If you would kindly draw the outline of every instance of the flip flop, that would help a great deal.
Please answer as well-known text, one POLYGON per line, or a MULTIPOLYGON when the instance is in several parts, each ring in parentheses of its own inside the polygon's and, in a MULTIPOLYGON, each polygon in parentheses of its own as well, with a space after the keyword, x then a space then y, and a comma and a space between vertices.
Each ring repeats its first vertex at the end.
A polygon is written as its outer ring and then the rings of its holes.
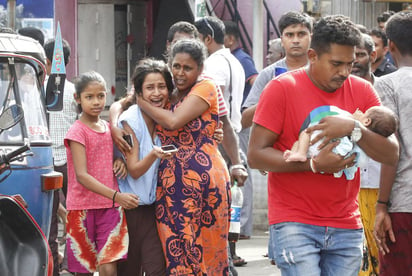
POLYGON ((242 266, 247 264, 247 262, 242 258, 236 255, 234 256, 233 257, 233 265, 237 267, 242 266))

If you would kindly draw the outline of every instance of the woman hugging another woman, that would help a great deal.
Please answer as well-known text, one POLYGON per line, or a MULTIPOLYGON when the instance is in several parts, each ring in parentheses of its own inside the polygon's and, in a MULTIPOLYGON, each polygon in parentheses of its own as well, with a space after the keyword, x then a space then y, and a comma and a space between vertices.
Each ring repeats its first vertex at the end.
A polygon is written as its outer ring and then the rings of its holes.
POLYGON ((156 106, 150 101, 139 95, 137 101, 141 110, 148 115, 158 124, 157 133, 163 145, 173 145, 178 149, 177 153, 168 159, 161 159, 159 167, 156 200, 156 215, 158 231, 166 259, 166 275, 228 275, 227 241, 229 217, 229 176, 225 163, 218 150, 217 143, 212 137, 218 125, 218 98, 215 84, 211 81, 199 79, 203 69, 203 65, 206 55, 206 47, 198 40, 181 40, 176 43, 171 50, 170 60, 171 70, 176 88, 170 98, 170 109, 165 109, 161 106, 156 106))

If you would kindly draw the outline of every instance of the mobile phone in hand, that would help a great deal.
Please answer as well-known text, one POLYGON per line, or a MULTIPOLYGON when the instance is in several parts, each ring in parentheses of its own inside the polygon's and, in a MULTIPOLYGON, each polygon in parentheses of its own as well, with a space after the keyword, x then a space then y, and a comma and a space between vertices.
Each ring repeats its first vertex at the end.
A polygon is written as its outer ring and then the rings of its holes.
POLYGON ((133 147, 133 142, 132 135, 130 134, 126 134, 128 135, 123 135, 123 139, 128 143, 130 147, 133 147))
POLYGON ((178 150, 174 145, 170 144, 171 145, 165 145, 160 148, 166 153, 174 153, 178 151, 178 150))

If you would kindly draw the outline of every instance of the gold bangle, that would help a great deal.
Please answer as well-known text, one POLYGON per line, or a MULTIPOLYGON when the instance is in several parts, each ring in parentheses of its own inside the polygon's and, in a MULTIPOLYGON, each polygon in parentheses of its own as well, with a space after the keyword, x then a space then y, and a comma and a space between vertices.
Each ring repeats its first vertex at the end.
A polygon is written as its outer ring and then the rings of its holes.
POLYGON ((313 158, 311 158, 309 162, 310 168, 311 169, 313 173, 317 173, 317 170, 316 170, 313 158))

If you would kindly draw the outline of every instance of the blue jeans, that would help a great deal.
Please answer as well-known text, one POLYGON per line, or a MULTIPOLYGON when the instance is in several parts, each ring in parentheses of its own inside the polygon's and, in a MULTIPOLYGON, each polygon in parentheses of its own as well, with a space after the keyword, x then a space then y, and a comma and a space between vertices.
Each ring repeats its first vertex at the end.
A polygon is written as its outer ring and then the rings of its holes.
POLYGON ((271 245, 277 266, 281 271, 282 276, 297 276, 306 275, 327 276, 331 275, 344 276, 357 276, 362 262, 363 229, 346 229, 318 226, 292 222, 275 224, 270 226, 270 233, 271 245))

